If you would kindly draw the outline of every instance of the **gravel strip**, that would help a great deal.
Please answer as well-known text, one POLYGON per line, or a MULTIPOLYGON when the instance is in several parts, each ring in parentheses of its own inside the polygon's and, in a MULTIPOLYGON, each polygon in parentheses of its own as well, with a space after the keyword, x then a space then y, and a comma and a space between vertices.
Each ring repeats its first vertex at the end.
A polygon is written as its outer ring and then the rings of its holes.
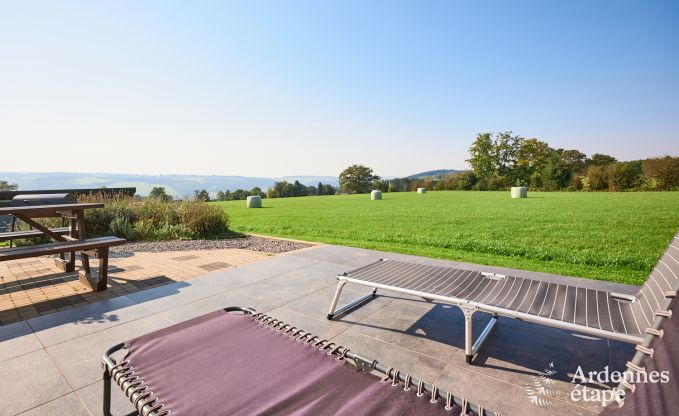
POLYGON ((181 240, 167 241, 130 243, 115 247, 111 247, 111 251, 119 253, 144 252, 158 252, 223 249, 231 249, 236 248, 268 253, 281 253, 313 246, 312 244, 251 236, 240 238, 235 238, 219 240, 181 240))

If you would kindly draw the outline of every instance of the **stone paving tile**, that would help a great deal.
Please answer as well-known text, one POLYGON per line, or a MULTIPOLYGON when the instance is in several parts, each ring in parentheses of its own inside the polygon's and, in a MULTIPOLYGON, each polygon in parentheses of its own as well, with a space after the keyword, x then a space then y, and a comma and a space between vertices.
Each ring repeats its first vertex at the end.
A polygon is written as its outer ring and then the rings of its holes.
POLYGON ((0 363, 0 399, 0 416, 13 415, 33 408, 71 392, 70 387, 48 355, 45 350, 39 350, 1 362, 0 363))
POLYGON ((100 365, 103 352, 110 347, 131 338, 171 325, 173 322, 159 315, 153 315, 145 318, 130 322, 105 331, 95 333, 52 346, 46 348, 49 354, 71 386, 75 389, 84 387, 101 379, 100 365))
MULTIPOLYGON (((103 381, 98 381, 98 382, 91 384, 76 391, 77 395, 91 415, 98 415, 102 414, 103 399, 102 395, 103 389, 103 381)), ((128 398, 124 395, 120 389, 114 385, 112 388, 111 397, 111 414, 114 416, 128 416, 134 409, 128 398)))
POLYGON ((0 326, 0 362, 4 361, 8 359, 44 348, 37 337, 33 332, 30 326, 24 321, 2 326, 0 326))
POLYGON ((21 414, 21 416, 90 416, 90 413, 88 412, 79 398, 75 393, 71 393, 46 403, 21 414))

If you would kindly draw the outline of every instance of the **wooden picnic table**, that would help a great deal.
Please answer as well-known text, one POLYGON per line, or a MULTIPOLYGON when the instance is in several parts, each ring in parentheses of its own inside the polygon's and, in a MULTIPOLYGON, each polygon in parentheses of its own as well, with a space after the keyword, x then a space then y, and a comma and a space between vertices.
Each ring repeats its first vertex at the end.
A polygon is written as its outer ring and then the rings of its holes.
POLYGON ((93 209, 105 207, 103 203, 71 203, 65 204, 4 207, 0 208, 0 215, 11 215, 30 225, 35 230, 25 231, 0 233, 0 241, 24 238, 47 237, 55 241, 53 243, 24 247, 4 249, 0 248, 0 261, 20 258, 35 257, 47 254, 60 254, 55 260, 56 265, 66 272, 73 272, 75 268, 75 253, 79 251, 83 268, 80 280, 97 290, 104 290, 106 286, 106 270, 101 269, 107 267, 109 246, 121 244, 126 240, 113 237, 105 237, 88 240, 84 214, 86 209, 93 209), (100 281, 93 283, 89 261, 89 254, 98 255, 101 250, 103 255, 99 260, 103 260, 100 269, 100 281), (49 228, 39 223, 35 219, 48 217, 63 218, 69 220, 69 227, 55 228, 49 228), (65 257, 65 253, 69 253, 68 261, 65 257), (101 281, 103 276, 103 287, 101 281))

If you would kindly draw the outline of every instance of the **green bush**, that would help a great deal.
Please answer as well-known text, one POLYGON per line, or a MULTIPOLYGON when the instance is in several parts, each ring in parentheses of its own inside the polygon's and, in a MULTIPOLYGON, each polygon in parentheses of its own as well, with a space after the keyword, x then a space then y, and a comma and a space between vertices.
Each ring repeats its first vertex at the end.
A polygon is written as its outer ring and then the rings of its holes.
POLYGON ((229 217, 220 207, 198 200, 174 201, 155 198, 137 199, 129 197, 108 197, 99 196, 85 198, 80 202, 100 202, 105 204, 104 208, 86 210, 86 225, 89 236, 115 235, 131 241, 153 241, 181 239, 219 238, 224 236, 228 231, 229 217))

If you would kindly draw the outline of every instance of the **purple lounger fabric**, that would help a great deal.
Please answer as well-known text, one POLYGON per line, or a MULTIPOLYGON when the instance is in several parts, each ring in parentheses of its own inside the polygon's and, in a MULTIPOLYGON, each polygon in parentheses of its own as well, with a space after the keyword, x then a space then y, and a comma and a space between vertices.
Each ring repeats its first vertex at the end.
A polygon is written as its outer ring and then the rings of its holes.
POLYGON ((429 393, 417 398, 415 386, 405 392, 403 382, 393 387, 391 381, 383 382, 372 374, 361 372, 353 364, 337 358, 256 322, 252 316, 217 311, 131 340, 126 342, 129 362, 172 415, 196 416, 207 415, 391 415, 459 415, 461 409, 457 406, 451 410, 445 410, 443 399, 431 404, 429 393))

